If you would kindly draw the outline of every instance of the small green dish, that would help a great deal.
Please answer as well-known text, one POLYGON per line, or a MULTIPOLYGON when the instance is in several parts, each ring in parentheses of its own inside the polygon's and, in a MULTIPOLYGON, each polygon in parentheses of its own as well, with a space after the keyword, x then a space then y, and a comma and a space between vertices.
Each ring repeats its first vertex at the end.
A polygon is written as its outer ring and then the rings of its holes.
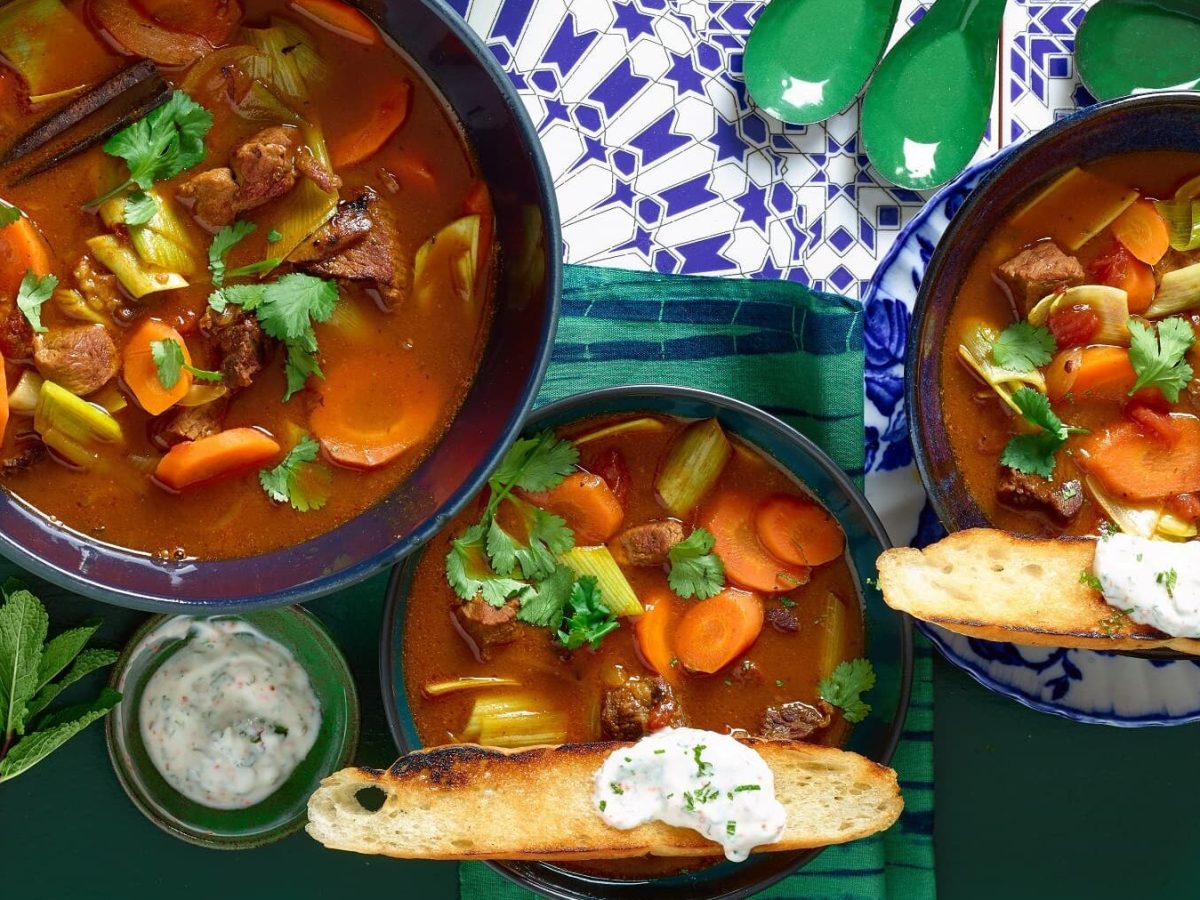
POLYGON ((121 785, 136 806, 157 826, 179 839, 201 846, 219 849, 248 849, 276 841, 300 829, 305 824, 307 799, 325 776, 349 764, 357 747, 360 723, 357 690, 346 660, 318 619, 299 607, 284 607, 235 616, 215 616, 211 618, 240 618, 287 648, 306 671, 321 706, 322 722, 313 748, 284 784, 268 798, 246 809, 216 810, 194 802, 168 785, 152 763, 141 737, 139 719, 142 693, 153 672, 183 644, 183 639, 167 641, 157 648, 144 648, 135 653, 144 638, 171 617, 158 615, 145 622, 126 646, 113 671, 112 686, 123 693, 124 700, 106 720, 108 752, 121 785))

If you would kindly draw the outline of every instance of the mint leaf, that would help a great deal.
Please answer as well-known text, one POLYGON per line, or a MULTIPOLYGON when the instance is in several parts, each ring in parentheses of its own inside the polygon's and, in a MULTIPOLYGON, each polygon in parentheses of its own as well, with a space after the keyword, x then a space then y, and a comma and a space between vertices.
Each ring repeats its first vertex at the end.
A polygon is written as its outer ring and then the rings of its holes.
POLYGON ((1016 372, 1030 372, 1051 362, 1056 348, 1056 341, 1049 329, 1043 326, 1035 326, 1026 322, 1019 322, 1011 325, 999 334, 992 346, 991 351, 994 362, 1000 367, 1016 372))
POLYGON ((84 649, 76 658, 68 672, 58 681, 45 685, 28 704, 28 715, 31 719, 44 709, 66 688, 92 672, 116 662, 120 655, 116 651, 104 649, 84 649))
POLYGON ((27 735, 17 742, 0 761, 0 783, 16 777, 41 761, 90 724, 106 715, 121 699, 121 694, 109 688, 104 688, 100 695, 90 703, 70 710, 70 718, 62 722, 62 716, 49 727, 27 735))
POLYGON ((1180 393, 1193 378, 1193 368, 1184 358, 1197 338, 1191 324, 1181 318, 1170 318, 1159 322, 1156 332, 1136 320, 1129 320, 1131 343, 1129 353, 1130 361, 1137 375, 1137 380, 1129 394, 1147 387, 1158 388, 1169 402, 1176 403, 1180 393))
POLYGON ((869 713, 872 707, 861 700, 861 695, 875 687, 876 676, 870 661, 863 657, 852 661, 844 661, 838 664, 831 674, 819 682, 818 688, 819 696, 828 703, 841 709, 846 720, 852 723, 861 722, 869 713))
POLYGON ((0 610, 0 746, 14 734, 23 733, 27 718, 27 704, 39 687, 39 666, 48 629, 48 617, 42 604, 27 590, 19 590, 11 593, 0 610))
POLYGON ((34 275, 32 270, 27 270, 19 286, 16 302, 17 306, 24 315, 34 332, 45 333, 49 330, 42 324, 40 315, 41 307, 52 295, 58 284, 57 277, 49 274, 41 277, 34 275))
POLYGON ((79 654, 101 624, 99 620, 92 620, 81 626, 61 633, 47 643, 44 648, 38 669, 38 690, 42 688, 69 665, 79 654))
POLYGON ((696 528, 689 537, 677 544, 668 551, 670 566, 668 581, 670 587, 679 597, 705 599, 715 595, 723 589, 725 572, 723 563, 719 556, 712 552, 716 538, 704 528, 696 528))

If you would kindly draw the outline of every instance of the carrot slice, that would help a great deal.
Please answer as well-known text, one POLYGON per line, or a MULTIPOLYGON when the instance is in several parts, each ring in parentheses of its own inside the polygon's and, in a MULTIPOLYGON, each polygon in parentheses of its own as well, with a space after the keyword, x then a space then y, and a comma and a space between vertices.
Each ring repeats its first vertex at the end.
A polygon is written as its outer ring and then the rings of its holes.
POLYGON ((1200 420, 1190 415, 1174 414, 1169 419, 1180 435, 1174 443, 1166 443, 1146 434, 1140 426, 1132 422, 1124 422, 1084 438, 1080 443, 1076 461, 1090 474, 1098 478, 1111 493, 1125 500, 1151 500, 1200 490, 1200 420))
POLYGON ((576 472, 566 477, 558 486, 547 491, 526 493, 525 497, 531 502, 562 517, 574 532, 577 545, 593 545, 607 542, 620 528, 624 518, 624 511, 618 499, 603 478, 590 473, 576 472))
POLYGON ((163 385, 152 355, 151 342, 174 339, 180 346, 185 364, 192 365, 190 354, 182 337, 176 329, 158 319, 147 319, 132 333, 125 345, 123 356, 123 379, 141 406, 151 415, 161 414, 184 398, 192 386, 193 376, 185 369, 181 370, 178 380, 170 390, 163 385))
POLYGON ((333 167, 340 168, 361 163, 377 153, 388 139, 397 131, 407 118, 410 106, 411 90, 407 82, 389 83, 383 96, 373 104, 370 118, 361 127, 349 131, 331 144, 330 153, 333 167))
POLYGON ((791 565, 774 557, 763 548, 759 541, 755 524, 755 501, 748 496, 732 491, 717 491, 704 510, 701 522, 715 537, 715 551, 723 561, 727 577, 733 582, 746 588, 768 593, 782 593, 808 582, 810 567, 791 565))
POLYGON ((28 270, 38 277, 51 273, 53 264, 49 248, 36 227, 28 217, 23 216, 0 230, 0 295, 15 296, 21 281, 28 270))
POLYGON ((800 496, 779 494, 769 497, 761 503, 755 517, 755 525, 759 541, 770 554, 787 563, 799 566, 819 566, 839 557, 844 549, 844 535, 837 521, 820 505, 800 496))
POLYGON ((728 664, 752 645, 761 631, 764 619, 763 603, 756 594, 728 587, 719 594, 695 604, 685 613, 676 631, 675 644, 679 661, 689 671, 712 674, 728 664))
POLYGON ((379 31, 371 20, 358 10, 338 0, 292 0, 290 7, 320 25, 344 37, 366 45, 373 45, 379 41, 379 31))
POLYGON ((670 663, 676 658, 672 645, 671 634, 678 615, 676 598, 666 589, 658 588, 638 596, 646 612, 633 621, 638 651, 648 667, 673 684, 677 681, 678 668, 670 663))
POLYGON ((1115 237, 1131 254, 1143 263, 1152 266, 1158 263, 1166 253, 1170 245, 1170 236, 1168 226, 1151 201, 1142 199, 1136 202, 1123 212, 1111 225, 1115 237))
POLYGON ((334 462, 353 468, 370 469, 386 465, 414 446, 426 440, 438 425, 446 402, 440 385, 422 374, 413 362, 411 369, 396 370, 396 366, 369 352, 328 371, 324 380, 315 383, 319 401, 310 414, 309 424, 314 435, 334 462), (376 372, 393 371, 395 380, 390 387, 403 386, 403 393, 381 393, 376 372))
POLYGON ((266 463, 279 454, 281 447, 271 436, 254 428, 243 427, 230 429, 195 441, 175 445, 160 461, 154 475, 166 487, 177 490, 221 476, 266 463))
POLYGON ((1138 379, 1125 348, 1110 346, 1095 346, 1064 351, 1052 363, 1046 377, 1048 397, 1057 402, 1072 393, 1078 398, 1124 401, 1138 379))

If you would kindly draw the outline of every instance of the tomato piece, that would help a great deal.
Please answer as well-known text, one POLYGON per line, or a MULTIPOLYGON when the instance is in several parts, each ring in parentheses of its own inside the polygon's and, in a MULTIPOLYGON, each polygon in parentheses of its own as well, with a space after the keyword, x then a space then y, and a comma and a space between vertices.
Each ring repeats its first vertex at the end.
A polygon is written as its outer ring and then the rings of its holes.
POLYGON ((1059 349, 1077 346, 1084 346, 1092 342, 1099 330, 1101 322, 1098 314, 1089 306, 1077 304, 1068 308, 1057 310, 1048 317, 1047 326, 1053 335, 1059 349))

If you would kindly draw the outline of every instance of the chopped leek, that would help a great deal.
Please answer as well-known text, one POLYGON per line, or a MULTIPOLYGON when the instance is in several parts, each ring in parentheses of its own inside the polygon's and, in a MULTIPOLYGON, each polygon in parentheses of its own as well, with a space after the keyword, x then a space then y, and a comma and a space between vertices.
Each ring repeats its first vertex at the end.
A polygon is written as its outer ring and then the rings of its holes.
POLYGON ((1130 341, 1128 295, 1125 290, 1105 285, 1080 285, 1057 292, 1042 299, 1030 311, 1027 318, 1032 325, 1044 325, 1052 313, 1062 309, 1068 309, 1075 306, 1088 306, 1098 315, 1100 326, 1092 342, 1103 344, 1128 345, 1130 341))
POLYGON ((459 740, 478 743, 485 746, 512 748, 561 743, 567 738, 568 715, 561 710, 547 708, 544 698, 530 693, 520 693, 486 694, 476 700, 464 730, 457 736, 459 740))
POLYGON ((116 236, 100 235, 87 240, 86 244, 94 257, 114 274, 133 298, 140 298, 152 293, 187 287, 189 283, 180 273, 150 269, 130 247, 123 244, 116 236))
POLYGON ((124 437, 119 423, 104 409, 78 397, 53 382, 44 381, 40 389, 34 416, 34 426, 45 444, 72 463, 87 468, 99 461, 98 444, 123 443, 124 437))
POLYGON ((1105 512, 1113 523, 1124 533, 1149 539, 1155 536, 1162 513, 1161 504, 1133 503, 1119 499, 1107 493, 1098 480, 1088 475, 1085 479, 1085 484, 1091 496, 1105 512))
POLYGON ((732 447, 719 422, 714 418, 691 423, 675 441, 655 481, 655 486, 658 496, 668 511, 678 517, 683 518, 696 507, 718 480, 732 453, 732 447))
POLYGON ((602 604, 615 616, 636 616, 645 612, 630 584, 606 545, 585 547, 575 547, 561 554, 560 559, 579 576, 591 576, 596 579, 602 604))
POLYGON ((1200 248, 1200 200, 1184 199, 1177 199, 1168 201, 1159 201, 1154 205, 1168 226, 1170 247, 1178 251, 1188 251, 1200 248))
POLYGON ((1168 272, 1162 276, 1157 292, 1151 305, 1144 314, 1146 318, 1164 318, 1200 306, 1200 262, 1183 268, 1168 272))
POLYGON ((1190 179, 1180 186, 1175 193, 1175 199, 1180 200, 1190 200, 1200 195, 1200 174, 1190 179))
POLYGON ((1011 225, 1024 231, 1045 234, 1071 250, 1077 250, 1109 225, 1141 196, 1136 189, 1109 180, 1083 169, 1076 167, 1067 171, 1021 208, 1011 219, 1011 225), (1061 215, 1061 209, 1071 209, 1071 216, 1061 215))
POLYGON ((99 405, 112 415, 128 407, 128 401, 124 394, 111 382, 87 397, 90 402, 99 405))
POLYGON ((304 120, 284 103, 260 81, 255 80, 251 84, 246 93, 236 105, 235 110, 241 117, 253 122, 302 125, 304 120))
POLYGON ((450 694, 468 691, 507 686, 512 687, 519 686, 519 682, 515 679, 504 677, 474 676, 466 676, 444 681, 428 683, 422 687, 422 692, 426 697, 433 698, 450 694))
POLYGON ((113 322, 109 317, 89 303, 79 291, 71 289, 58 288, 52 296, 53 301, 66 316, 78 320, 107 326, 113 322))
POLYGON ((593 441, 622 434, 641 432, 662 432, 666 426, 661 420, 653 418, 643 417, 626 420, 602 427, 579 436, 572 438, 572 442, 577 446, 593 441))
POLYGON ((272 18, 270 27, 262 29, 246 28, 241 32, 247 43, 253 46, 258 52, 246 62, 246 70, 249 75, 270 85, 286 96, 301 100, 310 100, 310 87, 325 80, 328 75, 328 67, 317 51, 309 33, 296 24, 281 18, 272 18))
POLYGON ((829 677, 837 666, 847 658, 847 618, 844 604, 834 593, 828 592, 825 596, 816 624, 822 629, 821 643, 818 652, 818 674, 821 679, 829 677))
POLYGON ((9 393, 8 398, 9 409, 13 412, 32 416, 36 408, 39 394, 43 380, 38 373, 28 369, 23 371, 16 384, 9 393))
POLYGON ((70 12, 60 0, 15 0, 6 4, 0 4, 0 52, 21 75, 29 89, 31 102, 35 104, 60 99, 78 92, 107 67, 107 54, 82 20, 70 12), (65 54, 62 48, 71 48, 65 54))
MULTIPOLYGON (((327 193, 310 179, 302 178, 287 196, 279 202, 271 214, 260 216, 257 220, 260 229, 268 232, 273 231, 279 233, 279 239, 271 245, 271 254, 274 258, 285 259, 311 234, 323 225, 335 212, 338 202, 338 192, 327 193)), ((331 171, 331 163, 322 132, 315 125, 305 125, 302 130, 305 143, 315 159, 327 169, 331 171)))
POLYGON ((425 305, 436 299, 434 292, 437 272, 448 272, 451 285, 459 298, 469 304, 474 302, 476 281, 479 263, 481 220, 480 215, 471 215, 456 220, 445 226, 419 248, 416 254, 414 266, 414 289, 417 301, 425 305))
MULTIPOLYGON (((131 244, 146 264, 187 276, 194 275, 201 267, 201 252, 195 243, 174 199, 154 187, 145 192, 155 200, 156 208, 155 215, 143 224, 127 225, 131 244)), ((125 205, 128 195, 120 195, 103 202, 98 209, 102 219, 108 227, 112 228, 119 224, 125 224, 125 205)))
POLYGON ((1003 368, 994 363, 991 350, 999 331, 986 324, 977 321, 973 328, 968 327, 964 343, 959 345, 958 352, 961 359, 986 383, 993 388, 1002 401, 1019 416, 1021 411, 1012 398, 1013 393, 1024 384, 1042 393, 1046 392, 1045 380, 1040 370, 1020 372, 1003 368))

